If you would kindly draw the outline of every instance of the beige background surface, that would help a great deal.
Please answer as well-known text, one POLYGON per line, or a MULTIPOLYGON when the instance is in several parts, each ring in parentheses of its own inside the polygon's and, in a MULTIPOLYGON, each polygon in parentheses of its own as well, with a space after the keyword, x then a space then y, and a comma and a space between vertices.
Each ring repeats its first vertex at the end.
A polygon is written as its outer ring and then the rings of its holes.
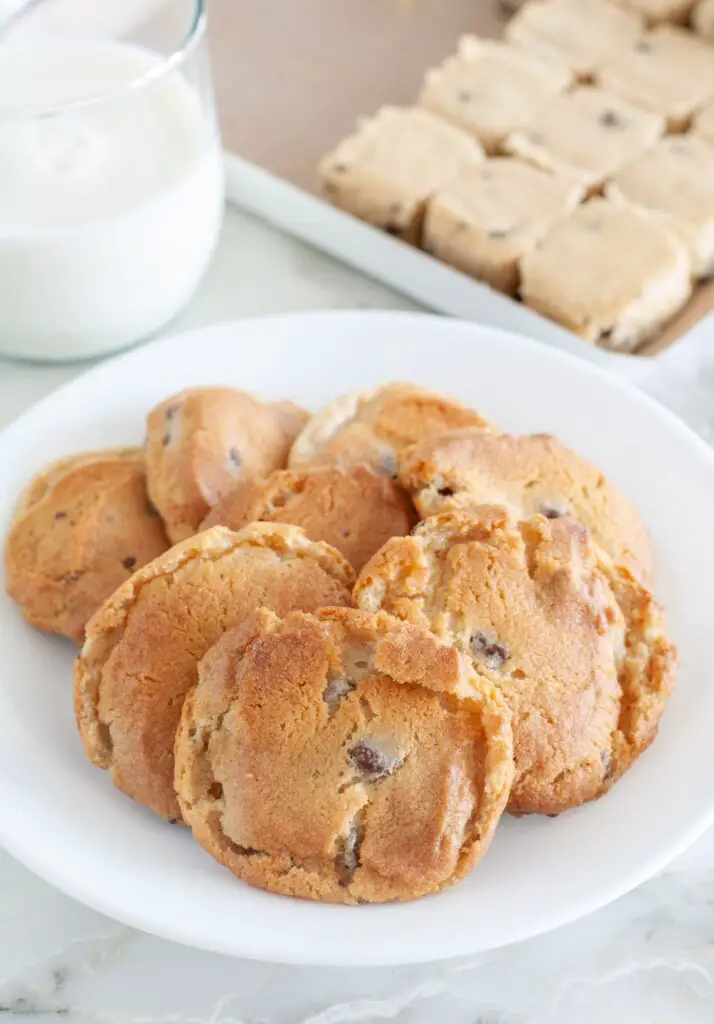
POLYGON ((498 35, 506 19, 493 0, 209 0, 209 25, 214 74, 226 147, 305 188, 314 189, 316 166, 321 156, 350 131, 359 116, 371 113, 385 102, 406 103, 414 101, 426 68, 440 62, 454 50, 458 36, 471 30, 489 36, 498 35))

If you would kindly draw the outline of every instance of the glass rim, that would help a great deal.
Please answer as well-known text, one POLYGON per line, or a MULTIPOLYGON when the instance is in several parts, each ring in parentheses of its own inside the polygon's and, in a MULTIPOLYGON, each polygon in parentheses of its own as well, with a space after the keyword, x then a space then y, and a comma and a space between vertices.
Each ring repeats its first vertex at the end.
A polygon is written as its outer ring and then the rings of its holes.
MULTIPOLYGON (((52 117, 101 105, 115 100, 125 94, 130 94, 145 88, 166 77, 181 66, 195 49, 205 35, 207 19, 206 0, 193 0, 193 13, 187 30, 175 48, 167 55, 159 60, 157 64, 138 74, 120 86, 88 96, 51 105, 31 105, 10 109, 4 108, 0 103, 0 121, 44 117, 52 117)), ((96 37, 103 41, 112 41, 103 37, 96 37)))

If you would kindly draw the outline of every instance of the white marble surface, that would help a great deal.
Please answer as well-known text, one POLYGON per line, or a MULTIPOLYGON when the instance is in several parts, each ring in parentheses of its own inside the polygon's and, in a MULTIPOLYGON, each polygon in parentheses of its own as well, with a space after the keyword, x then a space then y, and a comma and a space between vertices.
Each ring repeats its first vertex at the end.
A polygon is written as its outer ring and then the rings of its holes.
MULTIPOLYGON (((410 968, 362 970, 296 968, 239 961, 183 948, 136 932, 84 908, 42 883, 0 850, 0 1024, 16 1024, 30 1017, 39 1024, 61 1018, 105 1024, 195 1024, 346 1024, 377 1021, 459 1024, 708 1024, 714 1021, 714 835, 712 831, 660 876, 604 910, 549 935, 470 960, 410 968)), ((411 307, 407 301, 237 213, 230 214, 212 272, 179 327, 288 309, 336 307, 411 307)), ((637 370, 638 383, 674 409, 714 443, 714 329, 708 324, 662 359, 637 370)), ((0 361, 0 427, 37 399, 84 367, 30 366, 0 361)), ((249 920, 235 926, 250 928, 249 920)))

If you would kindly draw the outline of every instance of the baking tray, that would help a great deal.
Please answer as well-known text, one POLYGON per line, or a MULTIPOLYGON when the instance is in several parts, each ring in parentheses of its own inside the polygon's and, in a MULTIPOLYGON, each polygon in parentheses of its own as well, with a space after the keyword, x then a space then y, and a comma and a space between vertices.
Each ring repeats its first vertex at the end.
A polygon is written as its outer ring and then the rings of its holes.
POLYGON ((217 98, 224 144, 227 149, 227 183, 229 199, 283 229, 440 312, 512 329, 608 364, 659 354, 714 309, 714 281, 700 286, 684 310, 635 356, 610 353, 594 347, 514 300, 330 206, 318 196, 316 168, 321 157, 352 130, 358 117, 376 111, 383 103, 413 103, 425 71, 455 51, 457 38, 466 31, 498 38, 507 19, 507 10, 493 0, 210 0, 209 33, 217 98))

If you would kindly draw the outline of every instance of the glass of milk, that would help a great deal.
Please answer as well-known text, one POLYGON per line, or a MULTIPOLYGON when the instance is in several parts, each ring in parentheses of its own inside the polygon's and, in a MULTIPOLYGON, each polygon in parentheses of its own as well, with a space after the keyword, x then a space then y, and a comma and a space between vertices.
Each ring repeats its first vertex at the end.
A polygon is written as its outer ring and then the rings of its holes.
POLYGON ((221 153, 214 110, 207 48, 204 0, 38 0, 3 25, 3 4, 0 0, 0 354, 51 362, 95 356, 147 338, 168 322, 190 299, 210 260, 221 224, 224 198, 221 153))

